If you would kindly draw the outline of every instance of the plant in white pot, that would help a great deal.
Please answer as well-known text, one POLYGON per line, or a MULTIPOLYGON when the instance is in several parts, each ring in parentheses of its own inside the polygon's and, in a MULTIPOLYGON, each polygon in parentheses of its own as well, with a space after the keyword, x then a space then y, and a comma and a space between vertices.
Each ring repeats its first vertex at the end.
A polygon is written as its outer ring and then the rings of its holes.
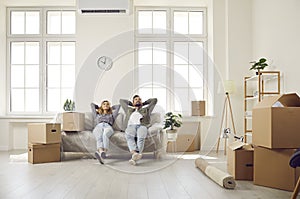
POLYGON ((168 138, 172 138, 177 137, 177 128, 181 127, 182 123, 182 115, 180 114, 174 114, 171 112, 169 112, 165 114, 164 127, 163 129, 168 129, 166 130, 168 137, 168 138))

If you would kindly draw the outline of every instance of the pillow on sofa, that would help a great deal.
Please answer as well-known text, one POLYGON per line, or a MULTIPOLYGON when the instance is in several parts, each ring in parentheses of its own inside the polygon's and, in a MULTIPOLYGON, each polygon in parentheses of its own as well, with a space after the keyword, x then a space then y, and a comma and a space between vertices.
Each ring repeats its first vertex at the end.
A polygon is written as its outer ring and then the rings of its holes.
POLYGON ((121 113, 119 113, 115 119, 115 121, 112 127, 113 127, 114 130, 119 131, 124 131, 123 122, 123 114, 121 113))
POLYGON ((92 113, 90 112, 85 112, 85 130, 92 131, 94 128, 94 118, 92 113))

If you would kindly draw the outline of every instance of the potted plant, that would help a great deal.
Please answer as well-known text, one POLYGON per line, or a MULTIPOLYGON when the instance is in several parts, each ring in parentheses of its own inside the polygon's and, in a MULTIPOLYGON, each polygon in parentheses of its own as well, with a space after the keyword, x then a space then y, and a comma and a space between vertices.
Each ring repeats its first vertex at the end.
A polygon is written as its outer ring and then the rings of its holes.
POLYGON ((63 107, 64 111, 74 111, 75 109, 75 102, 71 100, 67 99, 64 104, 63 107))
POLYGON ((252 65, 250 69, 248 70, 257 70, 256 74, 258 75, 258 74, 260 70, 264 70, 264 68, 268 66, 266 58, 260 58, 259 61, 254 61, 250 62, 252 65))
POLYGON ((182 123, 182 115, 180 114, 174 114, 171 112, 169 112, 165 114, 164 128, 162 129, 167 129, 166 131, 168 135, 169 139, 171 137, 177 137, 177 128, 181 127, 182 123))

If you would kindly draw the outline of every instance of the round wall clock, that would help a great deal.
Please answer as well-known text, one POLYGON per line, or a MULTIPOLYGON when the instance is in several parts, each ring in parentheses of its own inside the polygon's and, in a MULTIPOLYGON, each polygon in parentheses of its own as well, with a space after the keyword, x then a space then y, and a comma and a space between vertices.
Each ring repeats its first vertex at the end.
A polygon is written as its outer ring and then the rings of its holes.
POLYGON ((107 71, 111 69, 113 64, 113 62, 111 58, 107 56, 102 56, 97 60, 97 64, 100 69, 107 71))

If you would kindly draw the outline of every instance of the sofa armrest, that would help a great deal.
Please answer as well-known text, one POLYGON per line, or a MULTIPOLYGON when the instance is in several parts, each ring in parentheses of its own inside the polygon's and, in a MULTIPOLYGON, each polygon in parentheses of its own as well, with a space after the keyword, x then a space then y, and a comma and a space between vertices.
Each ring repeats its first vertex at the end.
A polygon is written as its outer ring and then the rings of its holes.
POLYGON ((161 124, 156 123, 154 124, 148 128, 148 132, 150 136, 154 136, 158 134, 162 131, 162 127, 161 124))

